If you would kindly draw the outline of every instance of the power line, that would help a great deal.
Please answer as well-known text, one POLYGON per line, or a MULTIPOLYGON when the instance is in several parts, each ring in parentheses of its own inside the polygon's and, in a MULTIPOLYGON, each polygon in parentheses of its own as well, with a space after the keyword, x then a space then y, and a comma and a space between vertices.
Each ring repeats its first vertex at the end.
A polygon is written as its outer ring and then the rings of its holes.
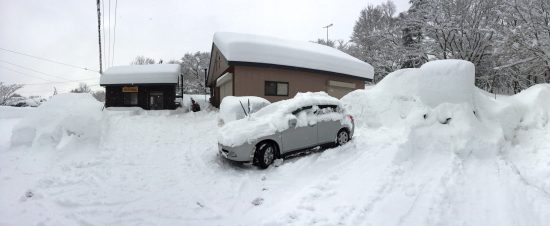
MULTIPOLYGON (((92 78, 77 80, 63 81, 65 82, 58 82, 35 76, 30 74, 25 73, 0 65, 0 68, 7 70, 23 75, 32 77, 46 81, 50 81, 49 82, 41 83, 26 83, 28 84, 22 83, 22 84, 25 85, 39 85, 58 84, 70 83, 77 82, 81 82, 83 81, 94 80, 98 78, 92 78)), ((21 84, 21 83, 19 83, 17 84, 21 84)))
MULTIPOLYGON (((0 62, 3 62, 11 65, 14 66, 21 68, 38 73, 49 77, 53 77, 59 79, 61 79, 67 81, 75 81, 63 77, 51 74, 40 71, 37 70, 32 68, 17 64, 0 59, 0 62)), ((96 79, 98 78, 96 77, 95 77, 96 79)), ((47 80, 50 81, 52 80, 47 80)))
POLYGON ((117 12, 118 0, 115 0, 115 4, 114 19, 113 36, 113 42, 112 52, 111 67, 114 64, 115 54, 116 35, 117 15, 117 12))
POLYGON ((48 81, 55 82, 51 80, 50 80, 40 77, 28 74, 15 70, 12 69, 4 66, 0 65, 0 68, 14 72, 20 74, 27 76, 32 77, 46 81, 48 81))
MULTIPOLYGON (((25 85, 45 85, 58 84, 62 84, 78 82, 80 82, 92 80, 97 78, 93 78, 91 79, 75 80, 74 81, 62 82, 58 82, 42 83, 34 83, 22 84, 25 85)), ((100 84, 96 84, 94 85, 98 85, 100 84)), ((90 85, 89 83, 88 85, 90 85)))
POLYGON ((74 65, 57 61, 41 57, 35 56, 29 54, 23 53, 16 51, 7 49, 0 47, 0 51, 1 50, 17 54, 33 58, 45 61, 52 63, 54 63, 71 67, 94 72, 98 72, 98 71, 84 67, 74 65))
POLYGON ((11 65, 14 66, 21 68, 38 73, 45 75, 49 77, 51 77, 64 80, 70 80, 65 78, 52 75, 48 74, 31 68, 17 64, 13 63, 3 60, 0 59, 0 62, 3 62, 11 65))

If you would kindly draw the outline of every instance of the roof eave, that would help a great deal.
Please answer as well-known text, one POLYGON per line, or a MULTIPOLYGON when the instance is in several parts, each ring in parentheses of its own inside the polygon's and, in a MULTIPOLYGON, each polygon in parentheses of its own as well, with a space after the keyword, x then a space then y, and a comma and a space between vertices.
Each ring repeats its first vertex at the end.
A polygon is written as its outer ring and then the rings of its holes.
POLYGON ((255 62, 237 61, 228 61, 229 66, 253 66, 260 67, 277 68, 294 70, 311 72, 318 73, 337 75, 338 76, 351 77, 369 82, 372 82, 373 78, 366 78, 364 77, 347 74, 340 73, 336 72, 314 69, 299 67, 276 64, 262 63, 255 62))

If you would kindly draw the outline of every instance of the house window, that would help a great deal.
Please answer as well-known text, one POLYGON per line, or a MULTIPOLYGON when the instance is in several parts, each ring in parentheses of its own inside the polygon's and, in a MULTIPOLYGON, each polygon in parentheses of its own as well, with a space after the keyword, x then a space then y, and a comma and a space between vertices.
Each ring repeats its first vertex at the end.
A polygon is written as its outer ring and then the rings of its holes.
POLYGON ((270 81, 266 81, 265 84, 265 95, 268 96, 288 96, 288 89, 289 85, 288 82, 280 82, 270 81))
POLYGON ((124 97, 123 100, 125 105, 131 106, 138 105, 138 93, 123 93, 124 97))

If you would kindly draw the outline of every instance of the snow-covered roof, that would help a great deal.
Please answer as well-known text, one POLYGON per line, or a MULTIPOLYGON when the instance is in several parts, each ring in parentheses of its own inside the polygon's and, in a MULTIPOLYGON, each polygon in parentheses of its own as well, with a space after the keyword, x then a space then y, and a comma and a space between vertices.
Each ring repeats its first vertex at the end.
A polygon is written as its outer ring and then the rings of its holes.
POLYGON ((176 83, 178 82, 178 77, 181 73, 180 64, 150 64, 148 65, 137 65, 115 66, 108 69, 100 76, 100 85, 119 84, 153 84, 176 83))
POLYGON ((215 32, 213 42, 228 61, 262 63, 288 66, 339 73, 368 79, 372 79, 374 74, 373 67, 369 64, 360 60, 337 49, 316 43, 301 41, 294 41, 265 36, 246 34, 227 32, 215 32))

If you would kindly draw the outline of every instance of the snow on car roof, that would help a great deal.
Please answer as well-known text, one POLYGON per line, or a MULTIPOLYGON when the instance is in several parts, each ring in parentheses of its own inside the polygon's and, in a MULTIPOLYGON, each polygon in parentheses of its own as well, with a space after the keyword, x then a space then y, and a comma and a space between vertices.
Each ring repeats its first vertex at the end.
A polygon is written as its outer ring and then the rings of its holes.
POLYGON ((331 96, 326 93, 321 91, 322 92, 313 92, 297 93, 294 98, 279 101, 271 104, 263 108, 254 114, 256 116, 262 116, 272 114, 284 114, 289 113, 302 107, 316 105, 340 105, 340 100, 331 96))
POLYGON ((373 67, 369 64, 343 52, 334 48, 312 42, 294 41, 265 36, 246 34, 227 32, 215 32, 213 42, 228 61, 247 62, 272 64, 319 70, 349 75, 368 79, 372 79, 374 74, 373 67))
POLYGON ((174 83, 178 83, 178 77, 181 73, 180 64, 150 64, 148 65, 137 65, 115 66, 108 69, 100 76, 100 85, 117 84, 153 84, 174 83))

